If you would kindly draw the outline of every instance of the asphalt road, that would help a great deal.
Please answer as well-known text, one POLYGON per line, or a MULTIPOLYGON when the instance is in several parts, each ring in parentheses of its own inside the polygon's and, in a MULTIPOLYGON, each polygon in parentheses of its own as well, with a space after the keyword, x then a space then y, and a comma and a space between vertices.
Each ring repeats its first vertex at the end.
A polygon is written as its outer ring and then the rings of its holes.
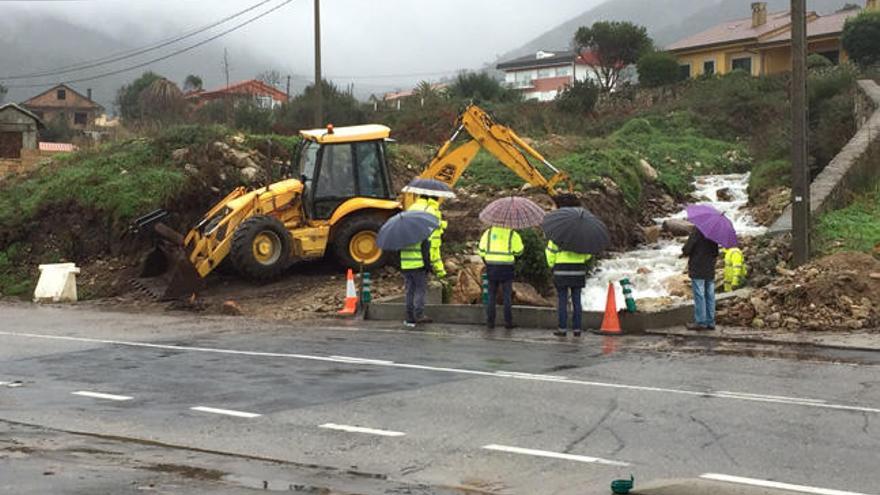
MULTIPOLYGON (((728 355, 657 352, 650 340, 519 338, 529 333, 487 335, 435 327, 425 332, 405 332, 371 325, 331 322, 286 325, 233 318, 203 318, 187 315, 139 315, 16 305, 0 307, 0 423, 4 438, 25 442, 30 435, 119 443, 126 469, 147 463, 213 470, 216 476, 188 476, 185 468, 167 472, 187 482, 167 485, 163 493, 249 493, 255 489, 292 490, 296 487, 325 487, 340 493, 448 493, 605 494, 612 479, 634 475, 638 483, 667 478, 711 477, 731 486, 785 483, 786 491, 835 495, 880 494, 880 370, 877 366, 728 355)), ((80 481, 51 493, 102 493, 122 492, 143 481, 143 476, 101 478, 92 485, 82 454, 75 459, 48 455, 21 459, 22 444, 0 444, 0 491, 7 493, 46 493, 45 485, 33 480, 44 457, 80 481)))

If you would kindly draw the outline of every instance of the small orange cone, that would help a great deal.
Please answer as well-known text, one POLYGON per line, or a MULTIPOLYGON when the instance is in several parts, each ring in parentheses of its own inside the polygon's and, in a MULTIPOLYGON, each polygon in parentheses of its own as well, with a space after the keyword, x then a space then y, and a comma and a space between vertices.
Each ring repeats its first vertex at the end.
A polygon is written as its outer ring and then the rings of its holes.
POLYGON ((346 296, 343 309, 339 310, 339 314, 350 315, 355 315, 357 308, 358 299, 355 287, 354 278, 352 269, 348 269, 347 273, 346 288, 346 296))
POLYGON ((600 329, 600 333, 608 335, 617 335, 622 333, 618 315, 614 288, 613 283, 609 282, 609 284, 606 307, 602 324, 600 329))

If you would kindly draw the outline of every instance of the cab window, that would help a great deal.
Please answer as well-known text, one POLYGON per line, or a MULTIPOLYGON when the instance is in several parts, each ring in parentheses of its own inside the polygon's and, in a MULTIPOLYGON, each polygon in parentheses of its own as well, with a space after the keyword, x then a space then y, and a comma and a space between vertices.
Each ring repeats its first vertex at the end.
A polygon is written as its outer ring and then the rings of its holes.
POLYGON ((358 192, 359 196, 384 198, 388 198, 387 182, 382 165, 382 157, 380 147, 380 142, 376 141, 354 143, 354 147, 356 159, 358 192))

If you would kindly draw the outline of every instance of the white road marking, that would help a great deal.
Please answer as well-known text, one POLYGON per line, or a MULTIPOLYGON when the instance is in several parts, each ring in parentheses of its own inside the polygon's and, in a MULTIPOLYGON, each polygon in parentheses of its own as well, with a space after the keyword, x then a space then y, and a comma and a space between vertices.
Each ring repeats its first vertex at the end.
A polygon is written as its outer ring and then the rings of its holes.
POLYGON ((393 364, 393 361, 362 358, 343 356, 330 356, 330 358, 342 362, 357 364, 363 364, 384 365, 393 364))
POLYGON ((822 403, 826 403, 827 401, 819 399, 795 398, 791 397, 770 395, 745 393, 728 391, 720 391, 716 393, 722 395, 728 395, 749 398, 776 399, 786 401, 809 402, 822 403))
POLYGON ((360 433, 392 437, 404 436, 406 434, 402 432, 375 429, 355 426, 335 424, 333 423, 327 423, 318 426, 321 428, 356 433, 360 433))
POLYGON ((587 463, 591 463, 623 467, 630 466, 628 462, 617 461, 588 456, 577 455, 540 450, 516 447, 492 444, 481 447, 484 449, 503 452, 527 455, 566 460, 587 463))
POLYGON ((530 379, 546 381, 567 381, 569 377, 562 376, 537 374, 509 371, 496 371, 495 374, 499 376, 515 378, 530 379))
POLYGON ((232 416, 246 418, 253 418, 260 417, 261 414, 239 411, 215 408, 203 406, 190 407, 191 410, 210 413, 232 416))
POLYGON ((773 402, 783 404, 864 413, 880 414, 880 408, 818 402, 814 399, 797 399, 785 400, 775 399, 764 396, 732 392, 700 391, 593 381, 572 379, 564 376, 546 375, 548 378, 526 373, 522 375, 508 372, 500 374, 495 372, 423 365, 364 359, 353 361, 351 357, 337 356, 321 356, 291 353, 265 352, 160 344, 65 336, 0 331, 0 335, 15 337, 82 342, 143 348, 249 356, 283 358, 327 362, 368 365, 478 376, 523 380, 532 380, 585 386, 683 395, 696 397, 715 398, 760 402, 773 402))
POLYGON ((711 473, 700 475, 703 479, 733 483, 738 484, 783 490, 820 495, 868 495, 868 494, 832 489, 821 488, 809 486, 783 483, 765 480, 711 473))
POLYGON ((78 391, 70 393, 73 395, 75 395, 100 399, 104 399, 118 401, 125 401, 133 399, 129 396, 118 395, 103 393, 87 391, 78 391))

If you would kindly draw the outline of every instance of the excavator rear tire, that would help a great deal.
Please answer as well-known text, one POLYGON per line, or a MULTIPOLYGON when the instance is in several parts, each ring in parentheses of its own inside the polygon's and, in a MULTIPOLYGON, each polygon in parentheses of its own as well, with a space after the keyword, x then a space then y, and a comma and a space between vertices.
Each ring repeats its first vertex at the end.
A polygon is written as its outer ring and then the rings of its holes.
POLYGON ((236 271, 244 277, 255 281, 266 281, 276 278, 282 274, 290 264, 291 252, 291 238, 289 232, 280 221, 272 217, 261 215, 248 218, 239 225, 233 236, 230 252, 230 259, 236 271))
POLYGON ((358 269, 362 263, 364 268, 369 270, 378 268, 387 264, 390 254, 386 251, 382 251, 376 245, 374 251, 370 246, 375 244, 375 240, 379 230, 385 222, 385 218, 379 215, 361 214, 344 220, 336 227, 333 237, 333 253, 336 259, 346 268, 358 269))

